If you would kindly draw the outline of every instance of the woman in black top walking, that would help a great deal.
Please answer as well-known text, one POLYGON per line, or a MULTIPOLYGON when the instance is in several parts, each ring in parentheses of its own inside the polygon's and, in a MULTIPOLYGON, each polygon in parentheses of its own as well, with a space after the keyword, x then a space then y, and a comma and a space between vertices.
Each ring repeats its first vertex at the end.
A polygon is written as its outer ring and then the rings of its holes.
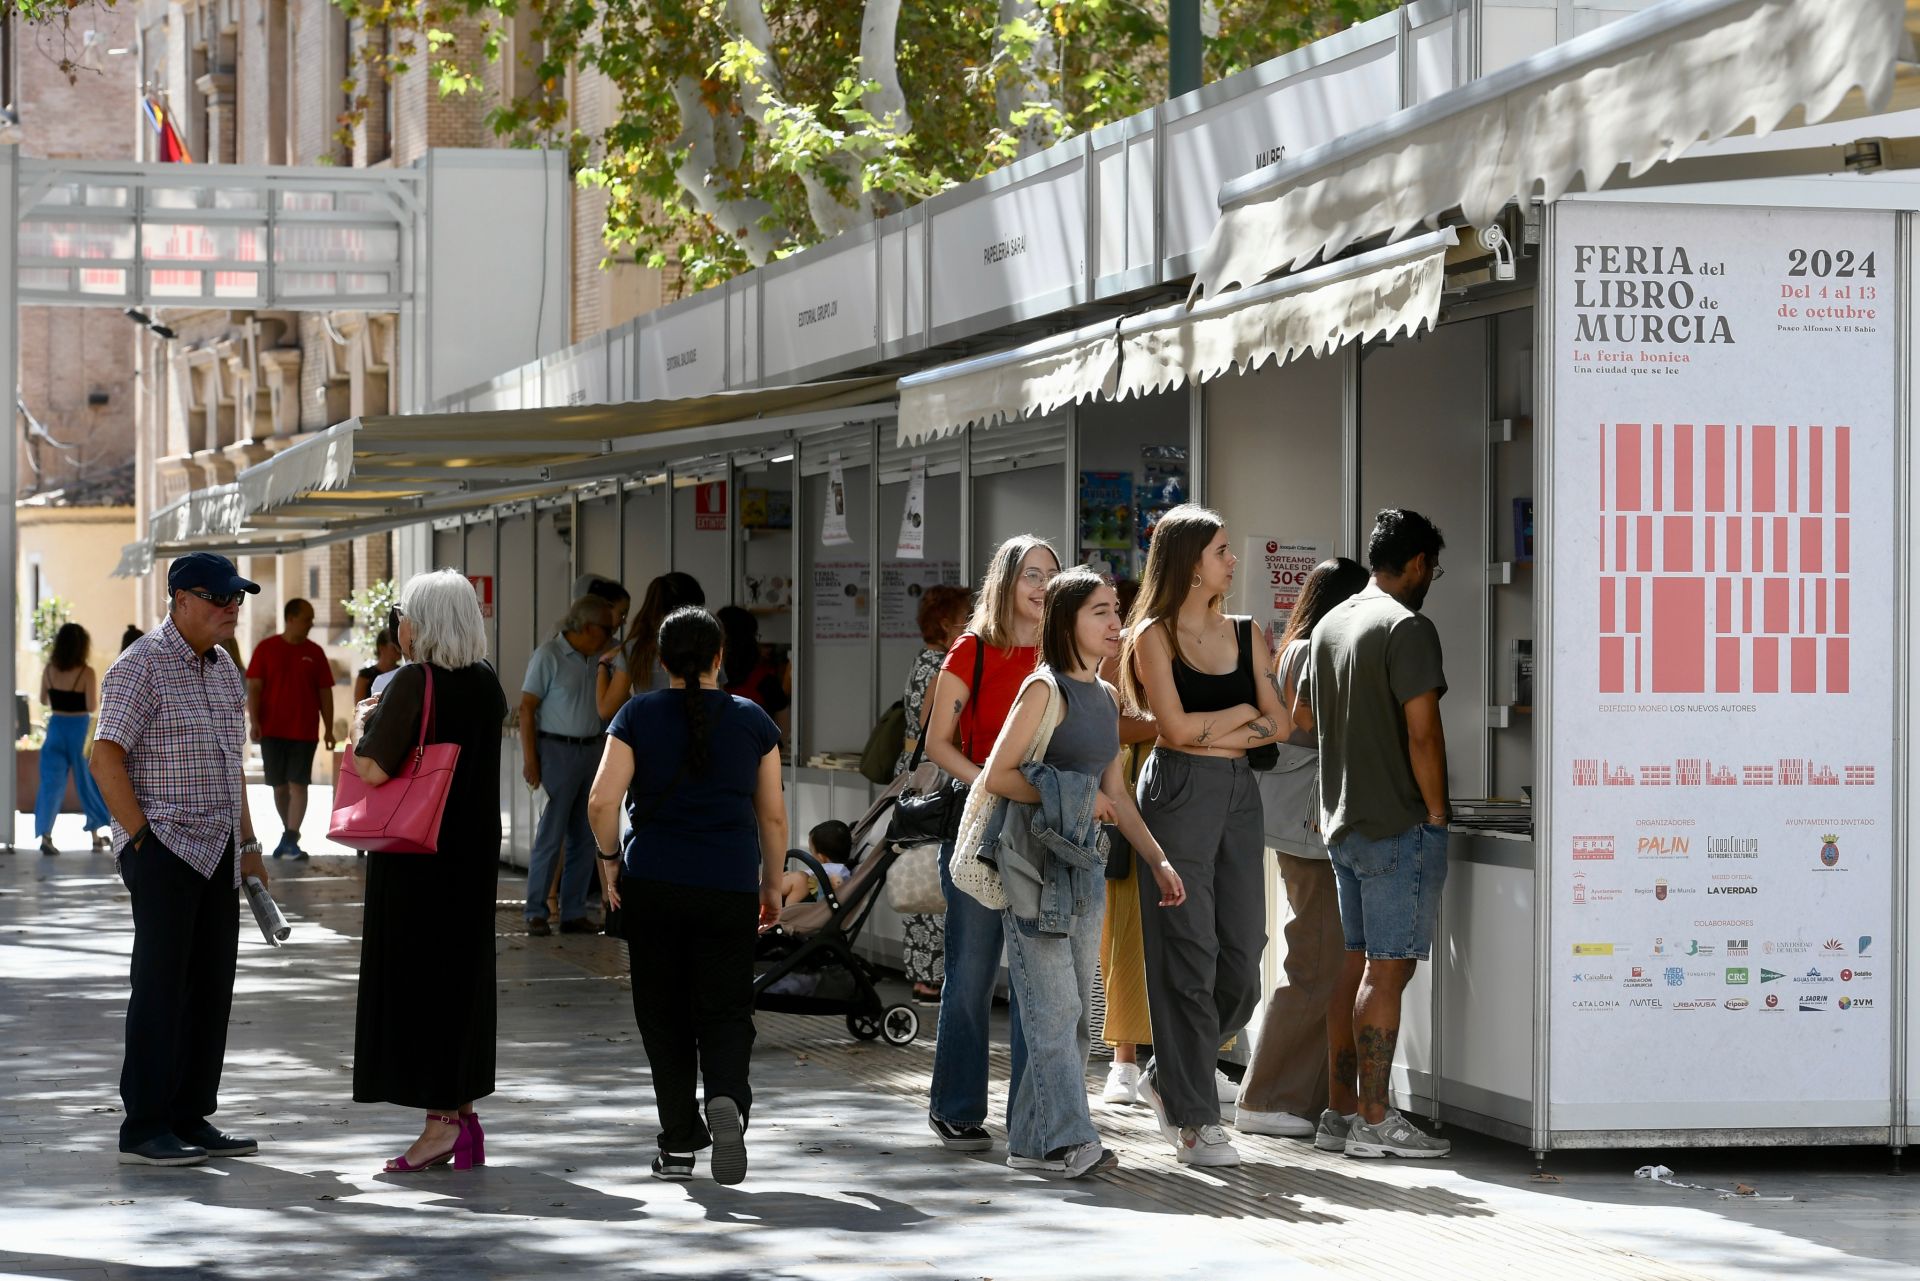
POLYGON ((1209 509, 1187 503, 1164 514, 1154 531, 1138 600, 1123 643, 1120 671, 1123 708, 1159 727, 1155 747, 1136 784, 1140 812, 1186 886, 1188 903, 1181 912, 1143 911, 1142 928, 1155 1060, 1139 1087, 1181 1163, 1208 1166, 1238 1165, 1239 1155, 1221 1127, 1215 1068, 1221 1039, 1247 1022, 1260 997, 1260 962, 1266 944, 1263 822, 1260 796, 1246 757, 1249 749, 1275 742, 1291 729, 1272 684, 1262 677, 1267 656, 1255 657, 1252 619, 1223 614, 1236 563, 1222 519, 1209 509))
POLYGON ((658 651, 672 684, 629 700, 614 716, 588 802, 607 906, 622 909, 628 944, 635 1016, 649 1062, 661 1128, 652 1173, 663 1180, 691 1179, 696 1151, 712 1145, 711 1174, 720 1184, 739 1184, 748 1169, 743 1134, 752 1096, 748 1078, 753 1039, 753 965, 758 922, 779 915, 788 830, 782 790, 779 731, 762 707, 719 688, 723 634, 715 617, 695 606, 670 613, 658 630, 658 651), (622 848, 618 843, 618 817, 623 797, 632 827, 622 848), (704 1087, 704 1117, 695 1096, 697 1079, 704 1087))

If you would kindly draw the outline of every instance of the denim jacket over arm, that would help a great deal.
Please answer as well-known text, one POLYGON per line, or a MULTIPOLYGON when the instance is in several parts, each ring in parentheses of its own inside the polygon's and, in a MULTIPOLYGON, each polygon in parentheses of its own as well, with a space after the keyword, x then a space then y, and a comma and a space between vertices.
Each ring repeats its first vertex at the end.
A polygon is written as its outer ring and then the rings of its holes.
POLYGON ((1009 899, 1009 912, 1028 935, 1067 935, 1075 917, 1085 914, 1097 895, 1103 895, 1107 837, 1094 815, 1100 777, 1060 770, 1037 761, 1022 766, 1022 774, 1041 795, 1039 804, 1007 802, 995 820, 1001 826, 987 830, 980 856, 997 867, 1009 899))

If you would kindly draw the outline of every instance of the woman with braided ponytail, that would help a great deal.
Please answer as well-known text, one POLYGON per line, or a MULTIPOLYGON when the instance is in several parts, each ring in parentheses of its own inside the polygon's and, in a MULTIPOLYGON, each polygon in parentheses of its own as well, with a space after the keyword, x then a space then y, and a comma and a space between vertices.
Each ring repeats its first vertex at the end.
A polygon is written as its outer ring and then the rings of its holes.
POLYGON ((671 685, 630 699, 613 718, 588 803, 607 905, 622 910, 627 935, 636 1020, 650 1065, 661 1129, 652 1169, 656 1178, 680 1181, 692 1178, 696 1151, 712 1146, 711 1173, 723 1185, 742 1182, 747 1166, 744 1130, 752 1099, 748 1076, 753 1039, 753 961, 761 913, 778 914, 788 838, 777 728, 762 708, 719 688, 723 634, 717 619, 700 607, 684 607, 667 616, 658 631, 658 651, 671 685), (623 801, 632 828, 621 846, 617 830, 623 801), (696 1078, 704 1087, 704 1114, 696 1095, 696 1078))

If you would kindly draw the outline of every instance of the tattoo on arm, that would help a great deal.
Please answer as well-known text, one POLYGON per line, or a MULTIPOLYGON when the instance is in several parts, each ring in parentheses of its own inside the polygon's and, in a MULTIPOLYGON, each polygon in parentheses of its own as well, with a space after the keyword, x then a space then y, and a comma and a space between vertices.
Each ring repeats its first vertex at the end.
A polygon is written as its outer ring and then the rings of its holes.
POLYGON ((1269 671, 1266 675, 1267 680, 1277 700, 1284 708, 1286 704, 1282 682, 1276 673, 1269 671))
POLYGON ((1376 1103, 1384 1106, 1388 1103, 1391 1067, 1397 1041, 1398 1029, 1386 1029, 1375 1027, 1356 1027, 1356 1034, 1359 1062, 1359 1094, 1363 1102, 1376 1103))
POLYGON ((961 713, 964 706, 964 699, 956 699, 953 704, 953 713, 957 718, 961 713))
POLYGON ((1269 718, 1261 717, 1256 719, 1248 725, 1250 742, 1257 742, 1274 737, 1276 730, 1275 723, 1269 718))
POLYGON ((1213 721, 1210 719, 1203 722, 1203 726, 1196 740, 1196 745, 1205 746, 1209 744, 1214 735, 1213 721))

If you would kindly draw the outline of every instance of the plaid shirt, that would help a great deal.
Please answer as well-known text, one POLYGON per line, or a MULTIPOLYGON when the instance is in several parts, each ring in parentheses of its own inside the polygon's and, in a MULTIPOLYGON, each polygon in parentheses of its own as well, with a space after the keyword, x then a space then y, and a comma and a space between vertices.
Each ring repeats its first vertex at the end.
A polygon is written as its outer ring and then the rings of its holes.
MULTIPOLYGON (((240 833, 245 741, 245 683, 229 655, 216 645, 204 657, 194 652, 169 618, 161 627, 138 640, 109 667, 101 681, 97 737, 120 745, 126 752, 126 766, 138 802, 157 839, 203 877, 211 877, 240 833)), ((116 858, 124 853, 132 834, 113 823, 116 858)), ((239 884, 238 858, 234 859, 234 881, 239 884)))

